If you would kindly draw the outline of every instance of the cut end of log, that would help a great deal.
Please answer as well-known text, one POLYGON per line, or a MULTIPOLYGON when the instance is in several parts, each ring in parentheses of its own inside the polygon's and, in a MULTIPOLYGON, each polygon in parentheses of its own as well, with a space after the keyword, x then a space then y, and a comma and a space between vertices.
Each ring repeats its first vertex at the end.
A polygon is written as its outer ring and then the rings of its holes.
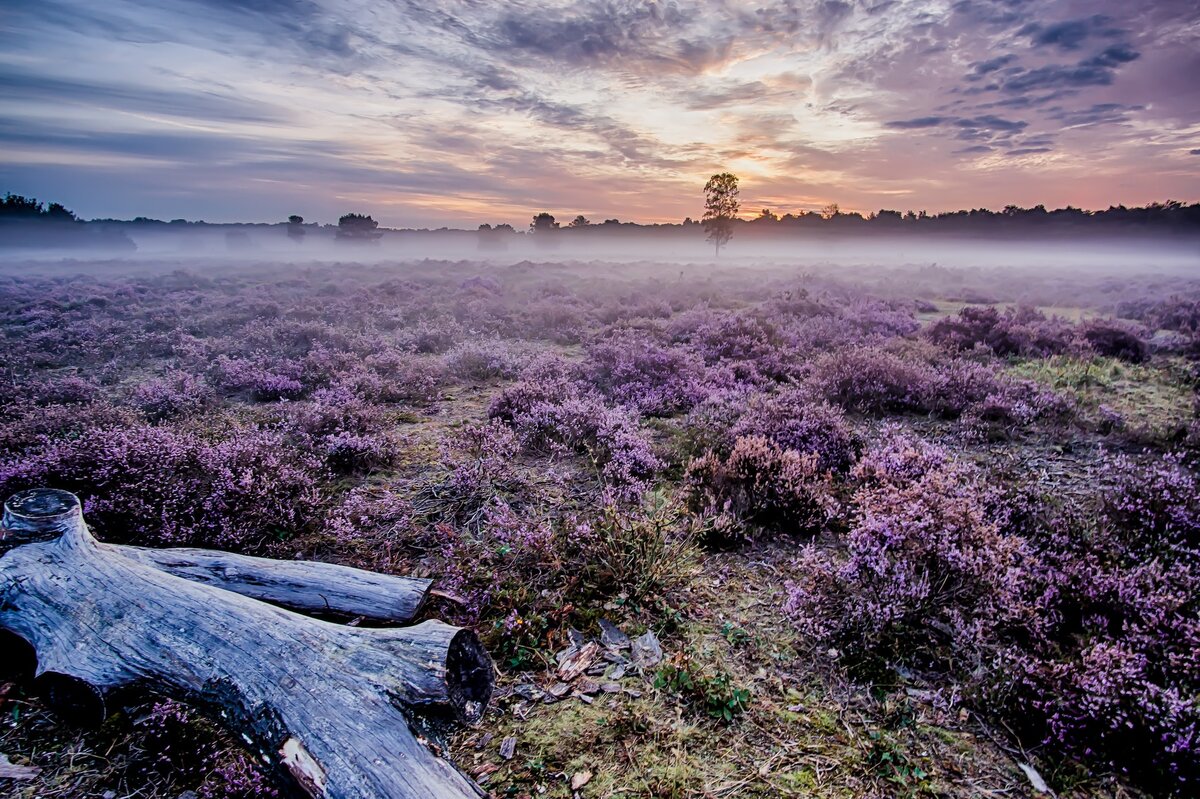
POLYGON ((462 628, 454 635, 449 646, 446 661, 446 676, 449 698, 457 716, 466 723, 473 724, 481 720, 489 702, 493 688, 492 661, 475 632, 462 628))
POLYGON ((2 521, 0 525, 0 535, 20 541, 44 540, 55 537, 82 522, 81 501, 71 492, 55 489, 37 488, 22 491, 13 495, 5 502, 2 521))

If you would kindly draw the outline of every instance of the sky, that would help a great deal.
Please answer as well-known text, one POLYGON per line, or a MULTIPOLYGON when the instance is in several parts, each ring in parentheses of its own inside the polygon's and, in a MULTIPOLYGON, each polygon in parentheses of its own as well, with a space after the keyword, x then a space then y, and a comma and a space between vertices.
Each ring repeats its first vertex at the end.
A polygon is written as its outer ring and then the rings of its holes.
POLYGON ((812 211, 835 201, 843 210, 999 208, 1009 204, 1098 208, 1200 196, 1200 0, 820 0, 669 2, 618 0, 371 0, 4 0, 0 7, 0 189, 61 202, 86 217, 278 221, 293 213, 327 222, 348 211, 369 213, 386 226, 472 228, 482 222, 524 225, 541 209, 559 217, 665 222, 702 214, 702 185, 713 172, 732 171, 741 177, 743 213, 812 211))

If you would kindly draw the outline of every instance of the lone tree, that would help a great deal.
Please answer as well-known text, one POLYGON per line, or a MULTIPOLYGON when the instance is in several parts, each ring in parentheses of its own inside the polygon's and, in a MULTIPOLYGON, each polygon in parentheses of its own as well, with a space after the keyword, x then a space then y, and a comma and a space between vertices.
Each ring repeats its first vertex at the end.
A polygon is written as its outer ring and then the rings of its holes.
POLYGON ((378 224, 371 216, 353 213, 349 213, 339 218, 336 239, 340 241, 355 242, 375 242, 382 236, 382 232, 377 230, 378 224))
POLYGON ((734 222, 740 209, 738 179, 736 175, 726 172, 713 175, 705 185, 705 213, 703 217, 703 225, 708 234, 707 240, 714 244, 716 254, 719 258, 720 249, 732 238, 734 222))

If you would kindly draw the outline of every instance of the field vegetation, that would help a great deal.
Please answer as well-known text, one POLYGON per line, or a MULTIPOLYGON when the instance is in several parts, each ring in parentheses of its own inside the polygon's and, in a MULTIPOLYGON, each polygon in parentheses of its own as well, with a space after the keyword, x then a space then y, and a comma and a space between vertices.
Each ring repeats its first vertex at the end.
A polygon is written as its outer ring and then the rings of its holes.
MULTIPOLYGON (((76 492, 99 538, 151 546, 203 546, 282 558, 312 558, 437 579, 440 597, 431 614, 479 629, 499 667, 498 697, 483 722, 448 742, 457 762, 498 797, 1038 796, 1196 796, 1200 778, 1200 280, 1167 275, 735 264, 425 263, 208 266, 194 263, 124 275, 120 263, 83 263, 0 275, 0 495, 43 484, 76 492), (588 639, 613 655, 562 689, 555 655, 588 639)), ((138 696, 96 730, 48 714, 21 658, 8 659, 0 684, 0 753, 41 773, 0 787, 18 797, 268 797, 278 792, 228 733, 181 705, 138 696)))

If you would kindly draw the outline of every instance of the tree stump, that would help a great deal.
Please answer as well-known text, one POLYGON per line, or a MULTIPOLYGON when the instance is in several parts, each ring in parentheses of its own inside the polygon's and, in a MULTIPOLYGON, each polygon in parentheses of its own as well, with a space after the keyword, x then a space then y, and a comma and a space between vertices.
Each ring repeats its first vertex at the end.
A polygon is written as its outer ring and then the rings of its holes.
MULTIPOLYGON (((251 751, 310 797, 325 799, 457 799, 484 795, 475 783, 425 745, 427 725, 443 721, 474 721, 481 717, 492 691, 492 663, 473 632, 431 620, 408 628, 367 629, 338 625, 279 608, 221 586, 222 579, 191 579, 172 572, 169 555, 99 543, 87 529, 77 497, 65 491, 38 489, 15 494, 6 505, 0 532, 0 626, 33 646, 39 677, 54 675, 83 687, 101 707, 114 690, 135 687, 200 706, 249 744, 251 751)), ((362 601, 361 584, 352 582, 349 596, 339 595, 326 570, 320 570, 319 586, 328 596, 319 606, 345 609, 362 601)), ((292 570, 287 595, 303 591, 303 577, 292 570)), ((255 569, 268 569, 263 559, 247 559, 255 569)))

